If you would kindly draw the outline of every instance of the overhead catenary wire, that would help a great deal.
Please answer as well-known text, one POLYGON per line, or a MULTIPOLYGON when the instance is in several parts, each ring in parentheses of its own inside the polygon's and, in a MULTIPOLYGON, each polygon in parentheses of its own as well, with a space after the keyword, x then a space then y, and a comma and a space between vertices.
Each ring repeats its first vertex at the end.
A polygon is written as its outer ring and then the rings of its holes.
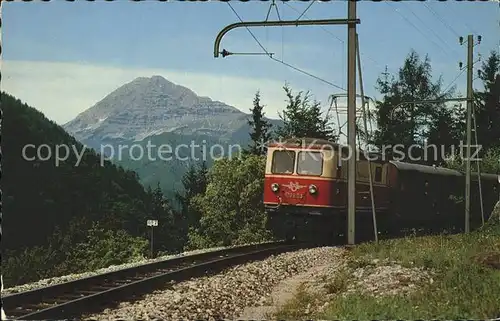
POLYGON ((466 70, 466 68, 463 68, 457 75, 443 91, 445 95, 446 94, 448 93, 448 89, 449 91, 453 85, 458 79, 466 70))
MULTIPOLYGON (((473 34, 478 35, 478 33, 468 24, 466 20, 464 20, 462 21, 467 28, 471 31, 472 31, 473 34)), ((450 6, 448 7, 452 9, 451 10, 455 12, 455 16, 456 14, 457 16, 456 12, 457 13, 453 7, 454 6, 450 6)))
MULTIPOLYGON (((281 61, 273 57, 261 43, 253 33, 248 27, 245 27, 252 37, 261 48, 266 54, 269 58, 284 65, 297 71, 304 74, 316 79, 329 85, 342 90, 347 91, 346 89, 331 82, 320 77, 316 76, 301 69, 291 65, 283 61, 281 61)), ((227 2, 227 3, 231 9, 240 21, 241 22, 243 22, 243 20, 230 3, 231 2, 227 2)))
POLYGON ((457 36, 455 37, 460 37, 460 36, 455 30, 455 29, 450 26, 436 11, 427 5, 427 3, 423 2, 423 3, 432 14, 445 26, 452 32, 457 36))
POLYGON ((390 7, 399 15, 416 30, 420 33, 423 37, 431 42, 443 52, 446 57, 447 55, 447 54, 445 50, 438 44, 433 40, 428 38, 428 36, 426 36, 424 32, 423 32, 413 23, 398 10, 400 9, 395 8, 387 2, 383 2, 385 3, 390 7))
MULTIPOLYGON (((342 50, 342 86, 346 86, 346 71, 345 60, 346 62, 345 56, 345 52, 346 51, 342 50)), ((345 41, 340 38, 332 32, 326 28, 322 26, 319 26, 321 29, 337 40, 342 43, 342 48, 346 47, 345 46, 345 41)), ((294 7, 292 6, 287 2, 283 2, 284 4, 296 12, 300 14, 299 18, 297 18, 297 22, 303 15, 306 18, 311 19, 305 14, 307 10, 304 10, 304 12, 300 13, 300 11, 294 7)), ((310 8, 310 4, 306 9, 310 8)))
MULTIPOLYGON (((427 29, 430 30, 431 34, 432 32, 436 38, 440 41, 445 44, 448 50, 453 53, 457 56, 460 56, 458 52, 450 47, 450 45, 444 40, 431 28, 430 29, 427 25, 427 29)), ((410 11, 410 13, 424 25, 426 25, 424 21, 406 4, 404 2, 400 2, 410 11)))
MULTIPOLYGON (((344 44, 346 42, 340 38, 329 30, 322 26, 318 26, 326 32, 328 33, 339 41, 344 44)), ((306 12, 301 13, 299 10, 292 6, 287 2, 283 2, 284 4, 296 12, 300 14, 307 18, 310 18, 304 13, 306 12)), ((296 20, 298 21, 300 17, 297 19, 296 20)))
MULTIPOLYGON (((342 43, 344 49, 345 43, 345 41, 335 34, 326 28, 322 26, 320 26, 321 29, 337 40, 342 43)), ((374 63, 376 65, 380 67, 384 67, 384 66, 374 59, 365 53, 360 53, 363 57, 368 59, 374 63)), ((343 61, 342 67, 343 69, 342 74, 344 75, 343 82, 345 85, 345 76, 346 72, 345 69, 345 53, 343 49, 342 51, 342 63, 343 61)), ((283 2, 284 4, 296 12, 300 14, 299 10, 292 6, 287 2, 283 2)), ((309 19, 311 17, 307 16, 304 12, 303 16, 309 19)), ((397 71, 392 68, 390 68, 391 70, 395 71, 397 71)))
POLYGON ((312 0, 309 5, 297 19, 296 19, 297 21, 300 20, 301 17, 305 15, 305 14, 310 8, 313 4, 314 4, 315 0, 312 0))
MULTIPOLYGON (((464 66, 459 73, 457 75, 450 83, 447 87, 446 86, 444 91, 443 89, 444 94, 445 94, 449 91, 447 90, 451 90, 451 87, 458 79, 467 69, 464 66)), ((473 63, 473 66, 478 62, 481 60, 479 59, 473 63)), ((477 76, 474 80, 478 78, 477 76)))

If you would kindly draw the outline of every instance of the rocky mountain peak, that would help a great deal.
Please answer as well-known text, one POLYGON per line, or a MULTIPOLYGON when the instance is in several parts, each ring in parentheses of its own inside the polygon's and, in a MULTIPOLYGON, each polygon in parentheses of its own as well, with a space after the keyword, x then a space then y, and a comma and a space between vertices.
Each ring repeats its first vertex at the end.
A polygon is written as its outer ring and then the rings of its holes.
POLYGON ((208 97, 200 97, 189 88, 173 83, 161 76, 154 75, 150 77, 139 77, 113 91, 94 105, 63 126, 70 133, 83 143, 87 140, 100 141, 111 139, 141 140, 146 137, 164 132, 173 132, 189 134, 201 133, 205 134, 224 135, 241 127, 246 121, 247 115, 236 108, 218 101, 214 101, 208 97))

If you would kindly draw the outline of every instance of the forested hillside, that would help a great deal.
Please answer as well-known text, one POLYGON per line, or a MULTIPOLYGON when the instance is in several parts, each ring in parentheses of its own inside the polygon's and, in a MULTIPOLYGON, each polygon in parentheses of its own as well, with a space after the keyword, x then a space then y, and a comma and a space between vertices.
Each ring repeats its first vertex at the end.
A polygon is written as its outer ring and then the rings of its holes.
MULTIPOLYGON (((141 255, 147 244, 145 240, 133 238, 145 236, 147 220, 155 211, 153 199, 163 197, 147 190, 138 182, 136 174, 108 162, 101 166, 99 156, 89 150, 84 153, 79 164, 75 149, 79 155, 84 147, 56 124, 49 120, 41 113, 8 94, 2 92, 2 104, 4 116, 2 127, 3 174, 2 179, 3 205, 4 213, 2 225, 3 229, 2 245, 6 260, 2 262, 6 284, 55 273, 65 273, 85 268, 85 261, 90 259, 91 253, 82 252, 76 253, 76 244, 99 242, 93 246, 105 252, 121 249, 131 255, 141 255), (57 146, 68 146, 70 150, 68 158, 56 166, 54 154, 57 146), (27 148, 23 158, 23 148, 30 143, 37 147, 44 145, 49 146, 53 156, 44 161, 39 159, 47 157, 47 149, 41 149, 41 154, 37 157, 35 147, 27 148), (93 229, 94 234, 87 233, 97 221, 99 226, 93 229), (94 235, 97 239, 89 240, 88 235, 94 235), (32 261, 39 262, 43 266, 38 266, 32 261), (80 260, 71 262, 71 257, 80 260), (111 239, 117 239, 113 245, 111 239), (102 235, 96 236, 99 230, 102 235)), ((173 220, 172 214, 167 208, 157 215, 169 216, 169 221, 173 220)), ((109 261, 120 261, 119 256, 128 256, 124 252, 109 261)))
POLYGON ((145 186, 155 186, 159 185, 167 198, 172 201, 175 200, 175 191, 180 191, 183 187, 181 182, 183 176, 188 170, 191 165, 195 166, 205 160, 208 167, 212 166, 215 159, 227 157, 230 152, 233 158, 239 156, 238 150, 243 142, 243 148, 251 140, 248 138, 243 141, 235 142, 220 141, 214 137, 209 135, 184 135, 173 133, 162 133, 162 134, 149 137, 144 140, 137 142, 131 142, 122 146, 140 146, 144 152, 144 156, 139 159, 139 148, 135 147, 131 153, 129 149, 123 149, 122 155, 118 155, 118 144, 115 149, 116 153, 111 161, 137 173, 140 181, 145 186), (150 147, 150 154, 148 157, 148 144, 150 147), (217 148, 210 148, 216 145, 217 148), (169 148, 170 152, 165 152, 169 148))

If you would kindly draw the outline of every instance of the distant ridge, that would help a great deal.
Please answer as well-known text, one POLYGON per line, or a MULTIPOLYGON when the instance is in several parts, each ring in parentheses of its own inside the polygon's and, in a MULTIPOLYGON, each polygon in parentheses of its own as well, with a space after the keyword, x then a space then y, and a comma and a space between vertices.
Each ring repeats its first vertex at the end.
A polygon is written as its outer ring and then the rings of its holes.
POLYGON ((234 107, 218 101, 214 101, 208 97, 197 96, 191 89, 173 83, 160 76, 139 77, 113 91, 104 98, 69 122, 62 127, 81 141, 139 140, 166 132, 191 135, 199 133, 226 137, 246 124, 248 115, 234 107))

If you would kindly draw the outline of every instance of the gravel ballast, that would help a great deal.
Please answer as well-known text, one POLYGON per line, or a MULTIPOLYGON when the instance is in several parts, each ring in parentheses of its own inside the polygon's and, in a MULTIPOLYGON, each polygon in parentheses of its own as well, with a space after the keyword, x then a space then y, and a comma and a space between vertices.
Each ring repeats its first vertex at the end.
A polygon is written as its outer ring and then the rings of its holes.
POLYGON ((221 250, 230 248, 235 246, 231 246, 227 247, 217 247, 197 250, 189 251, 177 254, 167 255, 155 258, 156 259, 148 259, 144 258, 133 262, 115 265, 93 271, 86 272, 44 279, 31 283, 23 284, 8 288, 2 289, 2 295, 7 295, 22 292, 33 290, 48 286, 72 281, 97 275, 120 270, 134 267, 154 262, 177 258, 178 257, 193 255, 208 252, 221 250))
POLYGON ((128 320, 177 319, 235 319, 242 313, 245 307, 265 305, 267 298, 275 286, 285 279, 304 272, 315 266, 322 265, 335 260, 341 252, 342 248, 330 247, 321 247, 312 249, 300 250, 269 257, 267 259, 236 266, 216 275, 193 279, 175 284, 169 288, 146 295, 143 299, 133 302, 123 302, 113 309, 107 309, 100 313, 83 318, 87 320, 109 320, 124 319, 128 320))

